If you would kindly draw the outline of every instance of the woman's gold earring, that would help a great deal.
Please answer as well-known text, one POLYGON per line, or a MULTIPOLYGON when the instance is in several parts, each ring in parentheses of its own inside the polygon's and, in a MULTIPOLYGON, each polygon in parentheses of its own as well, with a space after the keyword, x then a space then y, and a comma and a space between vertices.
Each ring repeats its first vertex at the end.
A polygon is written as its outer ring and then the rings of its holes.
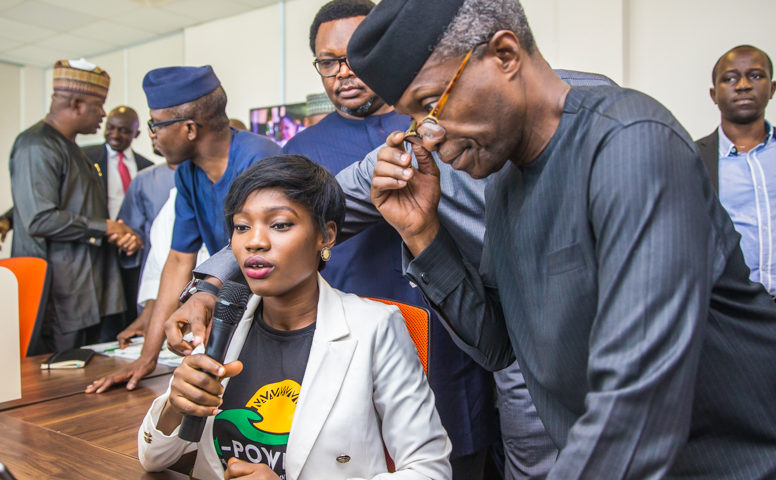
POLYGON ((329 261, 331 257, 331 249, 328 247, 323 247, 320 254, 322 260, 325 262, 329 261))

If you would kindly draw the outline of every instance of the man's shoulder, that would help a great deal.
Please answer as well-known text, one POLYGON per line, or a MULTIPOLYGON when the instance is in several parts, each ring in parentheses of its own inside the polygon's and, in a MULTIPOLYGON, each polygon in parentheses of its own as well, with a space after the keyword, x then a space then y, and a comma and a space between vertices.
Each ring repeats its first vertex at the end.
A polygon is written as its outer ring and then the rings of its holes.
POLYGON ((585 87, 573 89, 569 95, 572 99, 571 109, 580 112, 588 112, 591 119, 602 124, 608 124, 610 128, 621 128, 644 122, 659 123, 670 129, 687 136, 683 128, 666 107, 648 95, 639 91, 625 88, 600 86, 600 87, 585 87))
POLYGON ((42 121, 40 121, 18 134, 14 142, 16 146, 23 146, 32 145, 40 143, 42 139, 50 137, 49 127, 42 121))
POLYGON ((233 132, 232 141, 232 147, 242 155, 257 156, 262 156, 275 155, 281 153, 281 148, 274 142, 267 137, 246 131, 237 130, 233 132))
POLYGON ((160 177, 168 177, 171 179, 175 176, 175 171, 170 168, 165 164, 153 165, 148 168, 146 168, 138 172, 136 176, 133 180, 133 183, 137 182, 137 183, 142 185, 146 183, 155 182, 153 181, 160 177))
POLYGON ((100 144, 97 144, 89 145, 81 147, 84 152, 91 153, 105 151, 106 147, 104 143, 100 144))
MULTIPOLYGON (((17 155, 22 155, 37 150, 49 150, 57 154, 52 157, 48 157, 47 159, 67 157, 67 151, 66 140, 61 135, 57 135, 56 131, 43 121, 39 121, 22 132, 17 136, 12 147, 11 154, 11 159, 17 155)), ((38 159, 44 159, 39 155, 32 155, 38 159)))
POLYGON ((104 143, 98 144, 85 146, 81 147, 82 151, 86 154, 87 157, 93 161, 97 161, 98 159, 104 156, 107 158, 107 154, 106 147, 104 143))
POLYGON ((695 142, 699 147, 703 147, 709 145, 715 144, 718 145, 719 141, 719 136, 718 129, 715 129, 713 132, 706 136, 695 140, 695 142))
POLYGON ((604 75, 600 74, 570 70, 557 69, 553 71, 565 82, 572 86, 616 86, 617 84, 612 80, 604 75))
POLYGON ((155 165, 155 163, 147 158, 141 154, 137 153, 136 151, 132 150, 133 156, 134 154, 136 165, 137 163, 138 170, 142 170, 149 169, 155 165))

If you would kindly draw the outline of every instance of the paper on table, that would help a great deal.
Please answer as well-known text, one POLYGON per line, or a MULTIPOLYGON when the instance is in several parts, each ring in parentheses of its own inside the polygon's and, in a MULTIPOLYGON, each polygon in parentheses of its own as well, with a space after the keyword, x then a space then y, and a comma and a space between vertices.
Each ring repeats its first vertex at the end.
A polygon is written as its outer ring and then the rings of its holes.
MULTIPOLYGON (((107 342, 83 347, 88 348, 105 355, 135 360, 140 357, 144 338, 142 337, 132 339, 132 343, 124 349, 120 349, 117 341, 107 342)), ((157 363, 173 367, 180 365, 182 358, 168 349, 165 342, 158 359, 157 363)))

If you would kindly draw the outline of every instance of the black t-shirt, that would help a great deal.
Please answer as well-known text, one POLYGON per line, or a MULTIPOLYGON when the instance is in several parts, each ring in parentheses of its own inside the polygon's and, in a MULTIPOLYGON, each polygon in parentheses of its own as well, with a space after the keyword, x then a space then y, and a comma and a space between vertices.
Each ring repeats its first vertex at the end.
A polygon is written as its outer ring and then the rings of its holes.
POLYGON ((214 418, 213 429, 214 447, 225 469, 230 457, 250 462, 267 464, 281 479, 285 479, 285 452, 295 409, 310 351, 316 323, 299 330, 281 331, 271 328, 262 320, 261 305, 257 310, 239 357, 244 366, 243 371, 230 380, 223 396, 222 411, 214 418))

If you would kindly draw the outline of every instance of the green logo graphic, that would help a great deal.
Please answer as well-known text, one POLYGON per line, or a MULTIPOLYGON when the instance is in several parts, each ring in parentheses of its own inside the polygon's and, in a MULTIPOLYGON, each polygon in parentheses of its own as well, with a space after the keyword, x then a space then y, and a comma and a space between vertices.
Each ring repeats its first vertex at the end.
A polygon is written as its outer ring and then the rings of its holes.
POLYGON ((285 445, 288 443, 289 433, 278 434, 266 432, 258 429, 253 425, 263 421, 263 417, 258 413, 252 410, 242 409, 231 409, 223 411, 216 416, 214 420, 223 420, 232 423, 244 437, 254 442, 262 444, 275 446, 280 445, 285 445))

